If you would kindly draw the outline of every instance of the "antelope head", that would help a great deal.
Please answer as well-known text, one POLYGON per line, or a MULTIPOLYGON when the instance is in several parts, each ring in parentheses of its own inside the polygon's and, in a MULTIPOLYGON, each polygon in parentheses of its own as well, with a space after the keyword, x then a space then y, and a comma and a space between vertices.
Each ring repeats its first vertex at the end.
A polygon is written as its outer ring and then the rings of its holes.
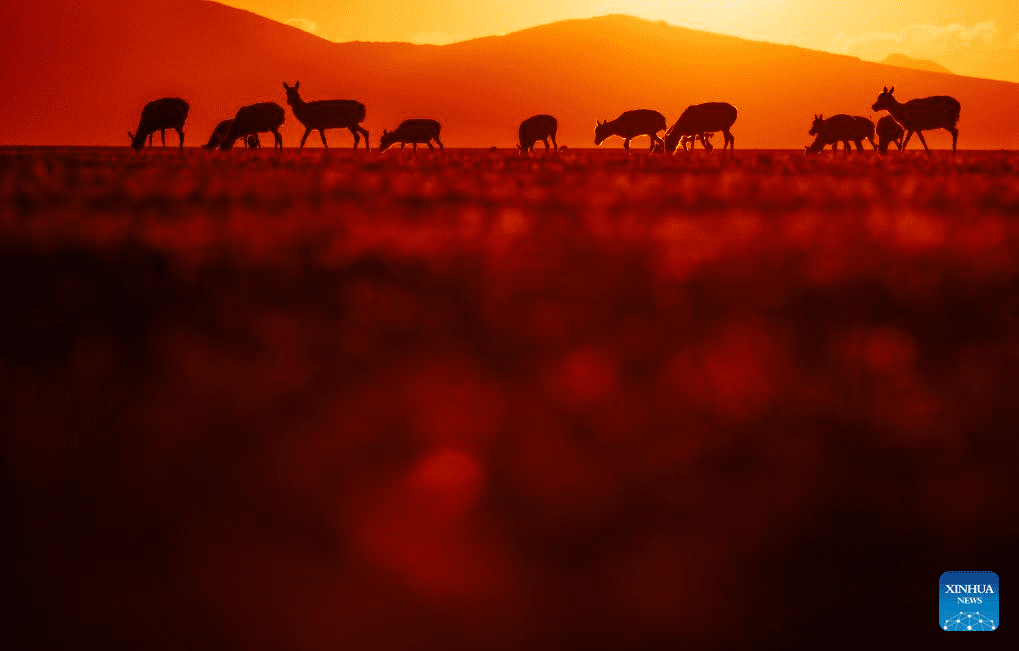
POLYGON ((824 122, 823 115, 819 114, 814 116, 814 120, 811 128, 808 135, 817 135, 821 128, 824 122))
POLYGON ((595 131, 595 146, 600 145, 608 136, 612 135, 606 121, 598 121, 595 131))
POLYGON ((389 148, 393 142, 393 138, 391 133, 386 129, 384 129, 380 137, 379 151, 382 152, 389 148))
POLYGON ((139 130, 137 134, 134 134, 128 131, 128 135, 131 141, 132 148, 136 150, 140 150, 144 148, 145 142, 145 136, 143 136, 141 131, 139 130))
POLYGON ((879 96, 872 108, 873 111, 886 110, 890 110, 890 108, 898 104, 897 100, 893 96, 894 90, 894 86, 890 90, 887 86, 879 96))
POLYGON ((283 84, 287 97, 287 103, 292 106, 293 106, 302 102, 299 92, 300 83, 298 80, 292 88, 284 81, 283 84))

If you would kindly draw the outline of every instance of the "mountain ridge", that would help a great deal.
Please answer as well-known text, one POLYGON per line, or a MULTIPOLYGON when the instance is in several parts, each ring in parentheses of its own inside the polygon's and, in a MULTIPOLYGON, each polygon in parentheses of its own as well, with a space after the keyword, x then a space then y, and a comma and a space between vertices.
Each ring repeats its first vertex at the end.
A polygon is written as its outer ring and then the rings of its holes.
POLYGON ((891 53, 879 62, 891 66, 936 72, 947 74, 954 74, 952 71, 941 65, 931 61, 918 59, 899 53, 891 53))

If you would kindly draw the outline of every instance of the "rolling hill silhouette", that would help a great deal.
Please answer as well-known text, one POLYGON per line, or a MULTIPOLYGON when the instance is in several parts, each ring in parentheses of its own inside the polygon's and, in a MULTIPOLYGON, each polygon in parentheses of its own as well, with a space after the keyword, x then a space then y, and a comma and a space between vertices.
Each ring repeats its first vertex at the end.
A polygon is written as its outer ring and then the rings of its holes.
POLYGON ((892 66, 904 68, 949 74, 953 74, 950 70, 938 64, 931 61, 916 59, 900 53, 893 53, 882 59, 881 63, 892 66))
MULTIPOLYGON (((35 0, 30 3, 5 3, 0 9, 6 37, 0 44, 0 68, 6 91, 0 97, 0 144, 79 145, 127 145, 126 131, 135 127, 144 102, 160 96, 183 96, 193 107, 186 128, 189 146, 203 143, 219 120, 230 117, 240 105, 262 101, 285 102, 282 81, 301 81, 306 99, 351 98, 366 103, 373 148, 381 131, 411 117, 432 117, 442 121, 444 141, 451 146, 514 145, 519 121, 536 113, 552 113, 560 120, 560 142, 573 147, 593 146, 595 119, 613 118, 626 109, 645 107, 662 111, 671 123, 689 104, 719 100, 737 105, 741 114, 733 130, 737 148, 798 148, 809 142, 808 131, 814 113, 850 113, 878 117, 869 109, 883 86, 894 84, 901 99, 948 93, 962 101, 961 148, 1016 148, 1019 144, 1019 125, 1011 116, 1019 102, 1019 85, 894 67, 838 55, 723 36, 620 15, 559 22, 509 34, 438 46, 397 43, 332 43, 295 28, 243 11, 200 0, 169 0, 158 3, 129 3, 110 0, 35 0)), ((282 130, 287 146, 297 145, 303 130, 290 112, 282 130)), ((931 145, 942 149, 951 143, 946 133, 931 133, 931 145)), ((352 143, 337 136, 335 146, 346 147, 352 143)))

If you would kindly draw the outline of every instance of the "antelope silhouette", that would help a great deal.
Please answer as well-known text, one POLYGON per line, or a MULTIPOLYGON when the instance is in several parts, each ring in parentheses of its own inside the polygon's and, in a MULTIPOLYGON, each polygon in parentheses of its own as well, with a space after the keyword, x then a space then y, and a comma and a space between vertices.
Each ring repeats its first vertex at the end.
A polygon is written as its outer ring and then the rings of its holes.
POLYGON ((821 115, 816 115, 809 133, 816 136, 814 143, 805 148, 807 153, 818 153, 828 145, 832 146, 833 153, 837 153, 838 143, 842 142, 847 156, 850 149, 850 142, 854 143, 858 151, 863 151, 862 141, 867 138, 876 149, 873 141, 874 123, 867 118, 850 116, 845 114, 839 114, 826 119, 821 115))
MULTIPOLYGON (((226 137, 233 122, 233 118, 218 123, 204 148, 209 149, 216 149, 222 144, 226 137)), ((255 149, 262 148, 257 133, 248 135, 245 139, 245 144, 248 148, 255 149)))
POLYGON ((598 122, 595 131, 595 146, 599 145, 610 136, 618 136, 624 138, 624 148, 628 153, 630 140, 637 136, 646 135, 652 140, 649 150, 654 152, 656 144, 664 148, 664 143, 657 133, 662 130, 666 129, 666 119, 662 114, 653 110, 639 109, 624 112, 619 117, 612 121, 598 122))
POLYGON ((128 132, 132 148, 139 150, 144 147, 147 138, 151 147, 152 136, 156 131, 160 131, 163 144, 165 148, 165 129, 172 129, 176 131, 179 137, 179 149, 184 147, 184 136, 183 127, 187 119, 190 107, 185 100, 178 98, 162 98, 148 103, 144 106, 139 124, 135 133, 128 132))
POLYGON ((305 126, 306 130, 301 140, 300 149, 303 150, 307 139, 313 130, 318 130, 324 146, 328 149, 325 133, 325 129, 344 128, 349 130, 354 138, 354 150, 356 150, 360 141, 360 135, 363 134, 365 139, 365 148, 370 151, 369 132, 360 126, 366 116, 366 108, 362 103, 352 100, 323 100, 304 102, 299 93, 300 81, 292 87, 283 81, 283 86, 286 92, 287 100, 296 118, 305 126))
POLYGON ((894 142, 901 153, 903 147, 902 139, 905 133, 901 125, 891 116, 884 116, 877 122, 876 131, 878 139, 878 151, 882 154, 887 153, 890 144, 894 142))
POLYGON ((959 131, 956 127, 961 114, 961 104, 954 98, 947 96, 935 96, 910 100, 902 104, 893 96, 894 86, 890 89, 885 87, 872 108, 876 111, 885 110, 903 127, 907 134, 900 150, 904 151, 913 134, 917 134, 926 152, 931 153, 923 136, 923 130, 944 129, 951 133, 953 140, 952 151, 955 156, 959 131))
MULTIPOLYGON (((712 102, 689 106, 666 133, 664 141, 664 148, 666 153, 673 154, 684 137, 700 139, 706 150, 711 151, 712 147, 707 144, 704 134, 722 131, 724 138, 723 152, 731 146, 734 150, 734 138, 730 130, 737 118, 738 113, 736 108, 730 104, 722 102, 712 102)), ((689 139, 691 146, 694 141, 689 139)))
POLYGON ((556 141, 558 125, 556 118, 550 115, 540 114, 526 119, 520 125, 518 131, 519 140, 518 149, 522 155, 533 152, 537 141, 544 141, 546 152, 550 147, 548 141, 551 137, 555 153, 560 149, 556 141))
POLYGON ((440 137, 441 126, 439 122, 431 119, 409 119, 404 121, 393 131, 384 130, 380 140, 379 152, 384 151, 396 143, 400 143, 403 150, 406 144, 412 143, 416 152, 418 144, 427 144, 434 152, 433 140, 444 150, 440 137))
POLYGON ((225 138, 233 122, 233 118, 219 122, 210 136, 210 137, 204 148, 209 149, 214 149, 219 147, 225 138))
POLYGON ((282 148, 282 138, 279 132, 279 127, 285 122, 285 112, 283 108, 274 102, 265 102, 242 107, 238 110, 220 144, 220 150, 230 150, 238 139, 244 139, 246 143, 249 135, 265 132, 272 133, 274 137, 274 148, 282 148))

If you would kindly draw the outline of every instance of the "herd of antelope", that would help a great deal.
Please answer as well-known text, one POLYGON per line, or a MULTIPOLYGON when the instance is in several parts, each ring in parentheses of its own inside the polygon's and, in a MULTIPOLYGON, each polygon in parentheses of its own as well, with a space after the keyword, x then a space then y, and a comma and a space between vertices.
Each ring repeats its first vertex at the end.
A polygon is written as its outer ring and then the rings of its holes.
MULTIPOLYGON (((860 152, 864 139, 883 155, 892 143, 902 152, 915 132, 928 153, 924 130, 945 129, 951 133, 953 140, 952 152, 956 153, 961 104, 952 97, 937 96, 900 102, 894 97, 894 88, 885 87, 871 109, 889 112, 876 125, 868 118, 841 114, 826 118, 816 115, 809 133, 816 140, 806 148, 806 153, 818 153, 830 145, 835 154, 841 142, 847 156, 852 142, 860 152)), ((737 118, 737 109, 729 103, 713 102, 689 106, 671 127, 667 127, 666 117, 657 111, 645 109, 626 111, 613 121, 597 121, 594 144, 598 145, 611 136, 622 137, 627 151, 632 138, 646 136, 651 140, 650 151, 673 154, 679 146, 692 152, 698 139, 706 151, 714 150, 709 139, 720 131, 724 138, 722 152, 734 150, 734 138, 730 130, 737 118), (657 134, 665 130, 664 140, 657 134)), ((300 147, 302 151, 312 131, 317 131, 327 150, 326 129, 347 129, 353 135, 355 152, 363 136, 366 150, 370 150, 368 131, 361 126, 366 117, 366 107, 356 100, 323 100, 307 102, 299 95, 300 81, 291 86, 283 82, 287 103, 305 130, 300 147)), ((216 126, 205 147, 230 150, 238 140, 251 148, 260 148, 259 134, 273 134, 275 149, 284 147, 279 129, 285 121, 286 111, 274 101, 242 106, 231 119, 224 120, 216 126)), ((164 148, 166 129, 177 131, 181 149, 184 143, 183 127, 190 109, 189 104, 180 98, 164 98, 148 103, 144 108, 136 133, 128 132, 133 149, 143 149, 146 139, 151 147, 155 132, 159 131, 164 148)), ((384 151, 398 142, 401 146, 425 144, 434 151, 433 141, 442 149, 440 122, 429 119, 409 119, 392 131, 385 130, 380 139, 379 150, 384 151)), ((560 151, 556 138, 558 123, 552 115, 537 115, 524 120, 519 127, 519 149, 522 154, 533 152, 537 141, 543 141, 546 150, 560 151)))

